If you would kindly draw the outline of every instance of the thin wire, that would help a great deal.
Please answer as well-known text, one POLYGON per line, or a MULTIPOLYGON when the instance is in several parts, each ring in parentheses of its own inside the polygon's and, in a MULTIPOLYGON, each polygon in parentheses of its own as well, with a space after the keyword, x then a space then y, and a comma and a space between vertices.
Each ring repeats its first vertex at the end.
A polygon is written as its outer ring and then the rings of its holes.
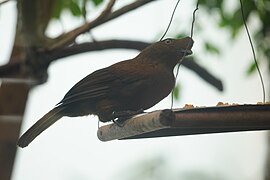
POLYGON ((193 31, 194 33, 194 27, 196 15, 196 12, 199 8, 199 0, 197 0, 196 8, 195 8, 193 12, 193 16, 191 30, 190 35, 191 33, 191 38, 193 38, 193 33, 194 35, 193 31))
POLYGON ((252 51, 253 55, 254 62, 256 66, 258 72, 262 87, 263 95, 263 102, 265 102, 265 87, 262 75, 259 67, 258 64, 256 57, 254 48, 250 34, 245 20, 244 15, 243 5, 242 0, 240 0, 240 4, 242 17, 243 22, 248 36, 252 51))
MULTIPOLYGON (((194 31, 194 27, 196 16, 196 11, 200 8, 198 7, 199 5, 199 0, 197 0, 196 8, 194 9, 192 17, 192 22, 191 26, 190 37, 193 38, 194 31)), ((182 62, 185 57, 187 50, 190 46, 191 41, 190 40, 186 48, 185 52, 178 65, 176 75, 176 79, 179 73, 179 69, 182 62)))
POLYGON ((172 14, 168 25, 164 33, 160 39, 161 42, 167 33, 169 29, 173 19, 175 13, 178 5, 180 1, 181 0, 178 0, 175 6, 172 14))
MULTIPOLYGON (((193 38, 194 30, 194 26, 196 18, 196 12, 199 8, 199 0, 197 0, 196 7, 193 11, 192 20, 190 35, 191 38, 193 38)), ((180 60, 177 66, 176 75, 175 74, 175 79, 177 79, 179 73, 179 69, 182 62, 185 57, 188 47, 190 47, 191 40, 190 42, 189 40, 188 46, 187 44, 186 50, 183 56, 180 60)), ((173 88, 171 99, 171 109, 172 109, 174 101, 174 96, 173 98, 174 90, 173 88)))

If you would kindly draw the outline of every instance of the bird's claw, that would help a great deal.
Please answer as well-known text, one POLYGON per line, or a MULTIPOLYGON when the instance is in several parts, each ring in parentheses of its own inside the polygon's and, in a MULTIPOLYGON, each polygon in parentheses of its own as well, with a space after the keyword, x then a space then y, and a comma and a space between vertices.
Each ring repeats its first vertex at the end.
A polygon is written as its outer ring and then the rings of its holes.
POLYGON ((136 111, 127 110, 125 111, 116 111, 118 112, 114 111, 112 114, 113 118, 112 122, 113 121, 117 126, 122 127, 123 127, 125 123, 125 121, 133 116, 144 112, 143 109, 140 109, 136 111))
POLYGON ((118 119, 119 120, 114 119, 112 120, 114 124, 115 124, 119 127, 123 127, 125 123, 122 119, 122 121, 118 119))

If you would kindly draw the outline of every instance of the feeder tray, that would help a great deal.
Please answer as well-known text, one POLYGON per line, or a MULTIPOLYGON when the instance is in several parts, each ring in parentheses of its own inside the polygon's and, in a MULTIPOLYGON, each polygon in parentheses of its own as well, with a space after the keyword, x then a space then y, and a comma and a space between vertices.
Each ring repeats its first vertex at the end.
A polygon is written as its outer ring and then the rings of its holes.
POLYGON ((258 104, 256 105, 240 105, 226 106, 204 107, 190 108, 174 109, 170 110, 168 109, 150 112, 137 115, 127 120, 122 127, 120 127, 114 123, 103 126, 99 128, 97 133, 98 137, 101 141, 108 141, 118 139, 120 140, 125 139, 131 139, 148 138, 172 136, 189 135, 197 134, 216 133, 232 132, 247 131, 270 130, 270 104, 258 104))

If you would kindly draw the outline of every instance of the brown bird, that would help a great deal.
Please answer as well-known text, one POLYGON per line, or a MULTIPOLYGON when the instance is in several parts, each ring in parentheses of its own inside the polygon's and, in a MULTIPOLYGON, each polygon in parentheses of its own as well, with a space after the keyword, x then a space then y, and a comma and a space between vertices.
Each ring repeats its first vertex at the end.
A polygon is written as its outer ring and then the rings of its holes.
POLYGON ((170 94, 175 84, 175 78, 173 73, 173 69, 182 57, 192 53, 191 49, 194 41, 189 37, 181 39, 167 39, 155 43, 147 47, 138 55, 135 58, 117 63, 105 68, 95 71, 84 78, 72 87, 58 104, 50 111, 46 114, 21 136, 18 142, 18 146, 25 147, 30 143, 41 133, 62 117, 67 116, 71 117, 82 116, 93 114, 98 116, 100 121, 105 122, 116 119, 114 112, 134 112, 147 109, 153 106, 170 94))

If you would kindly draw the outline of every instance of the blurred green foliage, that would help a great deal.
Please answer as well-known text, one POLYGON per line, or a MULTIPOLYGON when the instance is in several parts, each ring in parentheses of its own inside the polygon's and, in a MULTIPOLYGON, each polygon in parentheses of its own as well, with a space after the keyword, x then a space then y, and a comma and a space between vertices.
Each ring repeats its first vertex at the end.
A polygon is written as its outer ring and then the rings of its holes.
MULTIPOLYGON (((269 72, 270 72, 270 0, 242 0, 243 6, 244 18, 249 28, 253 43, 255 46, 256 56, 259 64, 263 60, 267 61, 269 72), (259 26, 250 28, 254 23, 254 21, 258 22, 259 26)), ((246 33, 246 32, 241 11, 240 0, 233 1, 217 0, 199 0, 199 11, 202 11, 207 14, 210 18, 214 17, 213 21, 217 21, 217 27, 228 30, 232 41, 236 40, 240 33, 246 33)), ((218 42, 212 42, 205 40, 203 43, 205 52, 213 54, 220 55, 222 51, 217 45, 218 42)), ((251 63, 248 67, 246 71, 247 75, 250 75, 256 72, 256 66, 252 59, 251 63)), ((178 100, 179 97, 179 88, 177 84, 173 92, 173 97, 178 100)), ((203 27, 200 26, 200 23, 196 23, 196 31, 199 32, 203 31, 203 27)), ((178 38, 185 37, 187 33, 181 32, 174 37, 178 38)), ((195 5, 196 1, 194 1, 194 9, 195 5)), ((248 38, 247 39, 247 43, 249 43, 248 38)), ((250 52, 251 56, 252 54, 251 50, 250 52)), ((239 51, 241 52, 241 48, 239 51)))
POLYGON ((220 49, 214 44, 211 42, 207 41, 204 43, 204 47, 207 53, 208 52, 214 54, 215 54, 219 55, 220 53, 220 49))
POLYGON ((181 87, 180 84, 176 84, 173 91, 173 98, 176 99, 180 99, 180 91, 181 87))
POLYGON ((61 13, 65 11, 70 12, 73 16, 78 17, 84 17, 85 13, 86 5, 87 7, 88 3, 91 3, 96 7, 102 4, 104 0, 56 0, 56 3, 53 15, 53 18, 58 19, 60 18, 61 13))
MULTIPOLYGON (((270 13, 270 0, 243 0, 243 5, 244 17, 249 27, 250 19, 259 21, 260 26, 256 27, 256 32, 251 32, 253 42, 256 44, 256 49, 257 55, 259 61, 263 59, 267 61, 269 70, 270 72, 270 19, 269 21, 270 13)), ((218 17, 219 21, 218 24, 220 28, 224 28, 229 30, 231 34, 231 37, 233 40, 236 39, 239 34, 240 30, 244 29, 244 24, 242 19, 240 2, 239 0, 235 1, 235 8, 231 9, 225 9, 227 1, 223 0, 200 0, 200 7, 206 10, 210 14, 214 12, 220 17, 218 17)), ((249 66, 246 74, 250 74, 256 71, 256 67, 254 63, 249 66)), ((218 49, 210 47, 205 48, 215 53, 218 49)), ((228 3, 232 3, 231 1, 228 3)))

